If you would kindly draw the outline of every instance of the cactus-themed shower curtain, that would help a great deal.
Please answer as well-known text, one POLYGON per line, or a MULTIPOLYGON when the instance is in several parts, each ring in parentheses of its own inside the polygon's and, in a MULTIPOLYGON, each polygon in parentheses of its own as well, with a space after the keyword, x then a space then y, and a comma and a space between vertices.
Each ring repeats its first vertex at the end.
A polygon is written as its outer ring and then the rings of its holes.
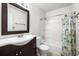
POLYGON ((62 51, 61 55, 64 56, 75 56, 76 54, 76 36, 75 23, 75 18, 68 15, 65 15, 63 19, 62 20, 62 29, 63 27, 62 33, 63 31, 62 36, 62 51))

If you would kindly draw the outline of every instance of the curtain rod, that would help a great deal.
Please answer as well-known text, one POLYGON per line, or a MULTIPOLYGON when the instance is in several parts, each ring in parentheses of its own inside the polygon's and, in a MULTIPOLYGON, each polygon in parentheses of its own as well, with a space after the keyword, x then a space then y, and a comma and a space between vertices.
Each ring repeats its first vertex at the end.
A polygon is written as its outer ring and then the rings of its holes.
POLYGON ((48 17, 40 18, 40 20, 46 20, 48 18, 57 16, 66 15, 64 14, 60 14, 51 16, 48 17))
MULTIPOLYGON (((58 16, 64 15, 67 16, 67 14, 70 14, 68 13, 64 14, 59 14, 47 17, 44 18, 46 18, 58 16)), ((77 12, 75 11, 71 13, 75 14, 74 15, 73 17, 77 17, 78 18, 79 13, 75 13, 77 12)))
MULTIPOLYGON (((42 21, 42 19, 46 20, 48 18, 58 16, 62 16, 60 15, 68 16, 66 15, 70 13, 65 13, 67 14, 59 14, 47 17, 43 18, 41 18, 42 21)), ((79 13, 76 13, 76 11, 72 12, 70 12, 74 14, 75 15, 70 17, 77 17, 78 18, 79 13)))
POLYGON ((45 17, 46 19, 52 17, 64 15, 66 14, 56 14, 58 15, 48 16, 50 17, 45 17))

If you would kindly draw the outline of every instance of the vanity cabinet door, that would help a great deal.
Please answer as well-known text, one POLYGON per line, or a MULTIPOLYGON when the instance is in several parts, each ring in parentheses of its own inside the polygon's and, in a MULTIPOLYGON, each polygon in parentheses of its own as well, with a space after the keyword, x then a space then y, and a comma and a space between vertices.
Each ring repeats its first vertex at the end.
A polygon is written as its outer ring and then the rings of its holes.
POLYGON ((30 46, 25 46, 25 47, 21 49, 20 53, 22 54, 20 55, 27 56, 36 56, 36 49, 32 47, 34 46, 32 45, 28 45, 30 46))
POLYGON ((8 45, 6 46, 0 47, 0 56, 15 56, 16 54, 16 50, 18 47, 12 45, 8 45))
POLYGON ((27 44, 23 46, 19 53, 21 54, 19 55, 28 56, 36 56, 36 39, 35 37, 32 41, 27 44))

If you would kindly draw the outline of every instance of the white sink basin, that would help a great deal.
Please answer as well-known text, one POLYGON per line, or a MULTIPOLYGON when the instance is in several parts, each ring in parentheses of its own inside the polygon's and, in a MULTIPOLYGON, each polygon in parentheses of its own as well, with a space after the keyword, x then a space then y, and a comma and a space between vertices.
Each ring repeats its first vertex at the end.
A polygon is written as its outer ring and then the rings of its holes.
POLYGON ((25 36, 18 38, 20 37, 16 37, 4 39, 0 40, 0 46, 9 45, 9 44, 18 46, 19 45, 24 45, 31 41, 35 36, 36 35, 25 35, 25 36))
POLYGON ((17 39, 14 45, 24 45, 31 41, 34 37, 33 35, 28 35, 30 36, 25 36, 17 39))

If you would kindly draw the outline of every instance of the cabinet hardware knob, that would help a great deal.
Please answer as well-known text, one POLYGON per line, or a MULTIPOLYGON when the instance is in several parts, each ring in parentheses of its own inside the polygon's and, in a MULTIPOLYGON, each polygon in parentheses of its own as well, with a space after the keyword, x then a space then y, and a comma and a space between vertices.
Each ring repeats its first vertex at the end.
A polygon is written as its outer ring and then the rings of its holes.
POLYGON ((23 52, 20 51, 19 53, 21 54, 23 52))
POLYGON ((19 53, 16 53, 16 57, 18 54, 19 53))

